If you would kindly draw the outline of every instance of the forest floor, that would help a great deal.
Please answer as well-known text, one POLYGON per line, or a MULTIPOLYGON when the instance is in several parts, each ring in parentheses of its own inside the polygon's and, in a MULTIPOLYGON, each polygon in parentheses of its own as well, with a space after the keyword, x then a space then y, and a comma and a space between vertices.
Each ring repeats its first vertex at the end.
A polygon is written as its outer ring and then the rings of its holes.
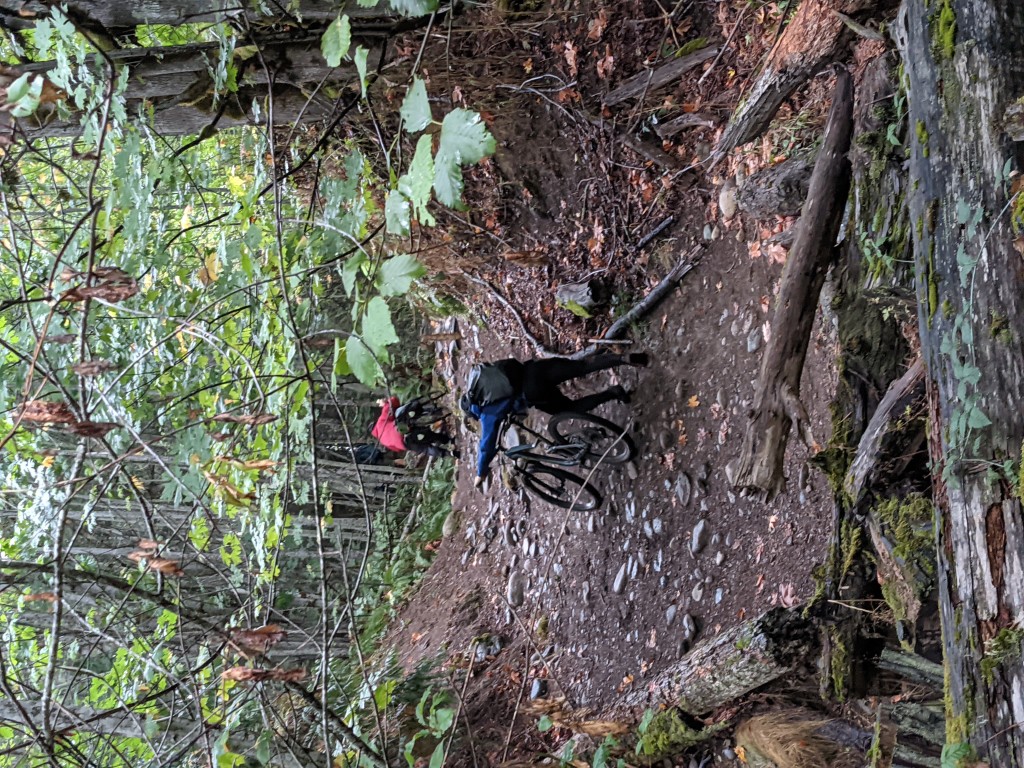
MULTIPOLYGON (((832 530, 833 501, 825 476, 807 462, 812 453, 793 438, 785 462, 786 490, 771 502, 736 494, 726 479, 725 466, 738 456, 786 252, 764 241, 791 224, 790 220, 755 221, 719 210, 721 182, 779 161, 816 140, 828 101, 825 77, 788 104, 764 140, 736 153, 710 172, 684 170, 707 153, 739 98, 742 86, 774 41, 783 12, 771 2, 748 14, 745 3, 692 3, 669 20, 659 2, 636 1, 560 9, 522 20, 482 18, 475 34, 449 40, 457 102, 484 109, 499 146, 493 160, 467 172, 469 216, 449 219, 452 234, 425 258, 432 270, 460 293, 469 310, 438 329, 454 336, 439 345, 439 372, 456 398, 473 363, 510 356, 529 358, 541 347, 565 355, 585 346, 697 245, 700 261, 665 301, 631 329, 629 349, 650 352, 651 367, 598 374, 568 389, 579 394, 620 382, 633 392, 632 405, 605 406, 600 413, 630 427, 639 452, 632 467, 605 469, 595 479, 606 500, 595 514, 563 511, 493 481, 484 492, 473 488, 477 440, 464 422, 458 426, 462 453, 448 532, 421 586, 400 612, 386 642, 408 670, 424 659, 441 657, 459 689, 471 668, 463 706, 475 754, 495 763, 554 747, 568 732, 539 733, 533 694, 594 715, 611 713, 625 691, 642 689, 687 651, 683 617, 693 618, 699 642, 775 606, 803 604, 815 591, 815 568, 824 562, 832 530), (667 87, 610 110, 601 98, 659 54, 700 38, 731 41, 725 53, 667 87), (654 161, 631 150, 633 126, 669 119, 684 111, 706 113, 714 124, 691 129, 663 142, 647 137, 654 161), (598 286, 598 307, 588 320, 555 305, 556 287, 588 279, 598 286), (694 529, 702 519, 707 536, 698 554, 690 551, 694 529), (671 224, 641 249, 635 246, 671 214, 671 224), (467 665, 474 639, 483 637, 485 649, 467 665)), ((833 321, 818 311, 800 388, 815 438, 823 446, 831 436, 830 404, 835 394, 837 340, 833 321)))

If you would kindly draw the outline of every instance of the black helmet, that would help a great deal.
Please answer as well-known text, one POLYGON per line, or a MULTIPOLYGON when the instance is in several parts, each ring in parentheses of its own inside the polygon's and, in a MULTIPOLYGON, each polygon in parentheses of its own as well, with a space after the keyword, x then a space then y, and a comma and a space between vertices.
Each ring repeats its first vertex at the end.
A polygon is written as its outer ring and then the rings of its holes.
POLYGON ((471 413, 471 409, 472 403, 468 391, 461 396, 459 402, 460 408, 467 413, 471 413))

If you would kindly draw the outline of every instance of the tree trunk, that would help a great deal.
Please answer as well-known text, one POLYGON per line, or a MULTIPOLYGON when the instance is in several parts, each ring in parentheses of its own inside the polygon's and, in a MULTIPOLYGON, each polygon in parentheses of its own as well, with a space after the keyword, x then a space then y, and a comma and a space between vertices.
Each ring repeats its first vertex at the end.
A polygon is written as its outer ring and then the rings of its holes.
POLYGON ((800 609, 789 610, 777 608, 698 644, 682 659, 652 681, 627 694, 620 704, 634 711, 661 703, 678 707, 692 715, 700 715, 724 705, 793 671, 815 652, 817 645, 817 633, 811 622, 803 617, 800 609))
POLYGON ((715 149, 715 156, 720 158, 736 147, 753 140, 763 133, 784 101, 803 84, 823 70, 830 62, 843 60, 854 35, 837 14, 862 14, 873 11, 879 4, 876 0, 803 0, 772 51, 758 79, 749 89, 727 125, 715 149))
POLYGON ((844 71, 837 76, 836 89, 825 132, 824 142, 813 171, 807 200, 802 212, 797 236, 786 263, 771 323, 772 333, 764 353, 752 410, 738 462, 726 470, 734 486, 760 489, 772 497, 784 487, 783 462, 791 424, 795 424, 805 443, 814 446, 805 410, 799 399, 799 385, 818 299, 827 271, 833 259, 834 246, 850 183, 849 163, 845 156, 850 144, 853 100, 851 77, 844 71))
POLYGON ((1018 194, 1009 199, 1007 173, 1022 166, 1023 148, 1006 134, 1014 122, 1012 113, 1024 91, 1024 61, 1019 52, 1024 33, 1024 6, 1017 0, 905 0, 895 31, 905 66, 909 92, 911 148, 909 194, 917 280, 919 327, 929 386, 930 445, 937 515, 940 605, 947 674, 947 734, 950 741, 969 741, 993 767, 1024 764, 1024 663, 1019 626, 1024 617, 1024 530, 1020 493, 1020 453, 1024 429, 1024 284, 1019 240, 1013 241, 1024 220, 1018 194))

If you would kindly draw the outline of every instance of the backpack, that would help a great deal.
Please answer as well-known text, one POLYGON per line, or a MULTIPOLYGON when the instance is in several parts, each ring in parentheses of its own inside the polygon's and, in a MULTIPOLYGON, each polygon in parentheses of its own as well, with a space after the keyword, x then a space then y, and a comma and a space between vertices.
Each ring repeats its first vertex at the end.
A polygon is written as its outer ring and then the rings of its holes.
POLYGON ((470 404, 481 406, 486 406, 516 395, 516 390, 503 365, 499 362, 476 364, 471 370, 468 380, 463 405, 470 404))

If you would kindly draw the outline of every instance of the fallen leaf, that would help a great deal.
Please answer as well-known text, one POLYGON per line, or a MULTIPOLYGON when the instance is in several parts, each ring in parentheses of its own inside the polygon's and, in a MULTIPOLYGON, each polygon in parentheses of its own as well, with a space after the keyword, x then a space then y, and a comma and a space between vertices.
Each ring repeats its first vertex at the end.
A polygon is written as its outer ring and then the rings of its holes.
POLYGON ((564 44, 564 51, 563 55, 569 68, 570 76, 574 78, 578 75, 577 54, 577 49, 571 41, 566 41, 564 44))
POLYGON ((605 9, 601 9, 596 17, 588 22, 588 30, 587 39, 595 42, 600 40, 608 23, 608 16, 605 9))
POLYGON ((687 435, 685 429, 682 429, 678 437, 677 442, 680 447, 686 446, 688 441, 687 435))
POLYGON ((781 604, 785 607, 790 608, 798 604, 799 600, 792 584, 779 585, 779 597, 781 604))
POLYGON ((633 683, 634 679, 633 675, 630 674, 623 677, 621 682, 617 688, 618 693, 622 693, 633 683))
POLYGON ((697 408, 700 404, 700 400, 696 395, 692 395, 687 402, 687 406, 690 408, 697 408))
POLYGON ((652 628, 650 634, 649 639, 647 642, 647 648, 653 649, 657 647, 656 634, 656 629, 652 628))
POLYGON ((76 418, 65 403, 35 400, 22 403, 20 410, 21 419, 31 422, 52 424, 65 423, 69 424, 75 422, 76 418))
POLYGON ((222 679, 240 682, 261 682, 270 680, 288 682, 299 682, 306 678, 306 671, 300 668, 292 669, 263 669, 237 666, 222 671, 222 679))
POLYGON ((755 584, 756 588, 756 593, 760 593, 763 589, 765 581, 765 578, 763 574, 758 574, 755 584))
POLYGON ((128 554, 128 558, 137 563, 143 564, 150 570, 156 571, 164 575, 178 577, 184 575, 184 571, 181 569, 178 561, 153 555, 148 551, 137 550, 128 554))
POLYGON ((119 427, 119 424, 111 422, 101 422, 84 421, 80 422, 76 422, 68 427, 68 431, 79 436, 90 438, 102 438, 111 430, 119 427))
POLYGON ((45 592, 41 593, 37 593, 25 595, 23 597, 24 602, 43 601, 53 603, 57 601, 57 596, 51 592, 45 592))
POLYGON ((606 79, 610 76, 614 69, 614 57, 611 53, 610 46, 606 45, 606 52, 604 57, 596 62, 596 70, 598 79, 606 79))
POLYGON ((533 60, 531 56, 524 62, 523 66, 524 72, 528 75, 532 73, 533 69, 533 60))
POLYGON ((768 528, 769 532, 774 532, 779 519, 777 514, 771 514, 768 520, 768 528))
POLYGON ((279 417, 266 413, 244 414, 220 413, 211 418, 214 421, 236 423, 251 426, 257 426, 273 422, 279 417))
POLYGON ((282 641, 287 636, 278 624, 271 624, 253 629, 236 629, 231 632, 231 640, 244 652, 254 654, 263 654, 271 647, 282 641))
POLYGON ((89 377, 98 375, 105 372, 117 368, 114 364, 104 360, 93 359, 95 360, 84 361, 73 365, 70 368, 77 374, 84 377, 89 377))

